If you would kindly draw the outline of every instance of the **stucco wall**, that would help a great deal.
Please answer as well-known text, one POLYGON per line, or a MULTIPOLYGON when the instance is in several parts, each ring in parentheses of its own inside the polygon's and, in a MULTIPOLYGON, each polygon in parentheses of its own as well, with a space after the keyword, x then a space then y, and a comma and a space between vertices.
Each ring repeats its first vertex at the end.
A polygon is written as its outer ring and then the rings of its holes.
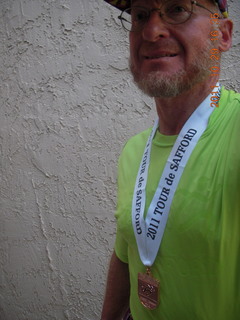
MULTIPOLYGON (((99 0, 0 0, 0 153, 0 309, 0 320, 77 320, 99 320, 108 262, 113 245, 115 232, 114 211, 116 200, 116 186, 117 160, 123 144, 131 135, 151 125, 154 118, 154 109, 152 101, 139 93, 132 83, 128 71, 128 36, 119 26, 117 11, 99 0)), ((240 5, 239 0, 230 1, 231 13, 236 23, 233 50, 226 55, 222 78, 231 88, 240 89, 240 62, 240 5)))

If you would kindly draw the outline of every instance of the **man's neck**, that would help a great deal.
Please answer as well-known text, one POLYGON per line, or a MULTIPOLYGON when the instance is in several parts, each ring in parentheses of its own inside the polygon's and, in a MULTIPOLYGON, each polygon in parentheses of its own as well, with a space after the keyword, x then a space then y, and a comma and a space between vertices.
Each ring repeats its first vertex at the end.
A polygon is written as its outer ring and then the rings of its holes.
POLYGON ((214 88, 218 80, 216 78, 206 83, 201 83, 197 85, 189 91, 187 91, 176 97, 172 98, 155 98, 157 112, 159 117, 159 129, 162 134, 167 135, 178 135, 185 123, 194 111, 208 95, 212 92, 216 92, 218 88, 216 87, 214 88))

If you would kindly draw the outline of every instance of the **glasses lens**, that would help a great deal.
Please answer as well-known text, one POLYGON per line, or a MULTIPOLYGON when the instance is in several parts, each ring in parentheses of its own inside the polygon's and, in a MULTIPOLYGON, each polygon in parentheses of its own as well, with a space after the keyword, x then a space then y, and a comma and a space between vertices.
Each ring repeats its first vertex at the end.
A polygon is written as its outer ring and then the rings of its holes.
POLYGON ((153 9, 142 7, 134 6, 123 11, 120 17, 123 26, 126 30, 131 31, 138 31, 142 29, 149 18, 151 12, 155 11, 159 11, 161 18, 166 22, 172 24, 179 24, 183 23, 189 19, 192 13, 192 0, 168 0, 158 9, 153 9))
POLYGON ((192 11, 192 2, 189 0, 172 0, 174 1, 169 1, 164 4, 161 8, 162 15, 164 20, 169 23, 172 24, 179 24, 184 22, 188 20, 191 15, 192 11))
POLYGON ((129 31, 136 31, 142 28, 147 21, 149 16, 149 11, 147 8, 134 6, 130 8, 129 8, 122 12, 121 17, 121 21, 124 28, 129 31))
POLYGON ((132 29, 134 30, 141 29, 147 21, 149 17, 149 11, 147 8, 141 7, 132 7, 131 12, 132 29))

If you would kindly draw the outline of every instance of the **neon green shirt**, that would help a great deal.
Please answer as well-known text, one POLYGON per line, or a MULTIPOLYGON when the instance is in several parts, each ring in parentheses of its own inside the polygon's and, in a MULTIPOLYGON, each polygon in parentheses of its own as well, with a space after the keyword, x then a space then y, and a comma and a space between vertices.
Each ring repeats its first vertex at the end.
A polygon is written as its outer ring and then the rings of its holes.
MULTIPOLYGON (((196 146, 187 164, 180 181, 172 203, 166 228, 159 251, 152 269, 153 276, 160 280, 160 303, 157 309, 150 311, 144 308, 140 303, 137 292, 137 278, 138 272, 145 272, 145 268, 140 260, 131 220, 132 197, 137 174, 147 139, 150 133, 150 129, 143 132, 130 139, 124 148, 119 160, 117 220, 117 233, 115 249, 118 258, 129 264, 131 288, 130 305, 134 320, 240 320, 240 94, 222 89, 219 107, 214 110, 209 120, 208 126, 196 146)), ((165 136, 157 132, 153 141, 146 194, 146 213, 156 189, 165 164, 177 136, 165 136)))

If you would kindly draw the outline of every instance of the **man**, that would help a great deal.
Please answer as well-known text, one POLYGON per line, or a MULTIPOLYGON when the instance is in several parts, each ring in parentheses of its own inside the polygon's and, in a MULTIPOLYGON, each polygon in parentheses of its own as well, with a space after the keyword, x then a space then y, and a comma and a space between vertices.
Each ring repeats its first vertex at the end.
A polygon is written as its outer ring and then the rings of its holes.
POLYGON ((123 150, 119 161, 117 219, 117 233, 114 253, 111 260, 104 304, 101 320, 121 320, 129 305, 134 320, 240 320, 240 155, 238 141, 240 130, 240 95, 232 91, 228 91, 219 84, 220 56, 231 47, 232 35, 232 23, 227 17, 227 1, 201 0, 197 1, 185 0, 139 0, 125 1, 104 0, 122 10, 120 17, 123 27, 130 31, 130 68, 135 81, 141 90, 155 99, 158 118, 153 128, 145 131, 130 139, 123 150))

